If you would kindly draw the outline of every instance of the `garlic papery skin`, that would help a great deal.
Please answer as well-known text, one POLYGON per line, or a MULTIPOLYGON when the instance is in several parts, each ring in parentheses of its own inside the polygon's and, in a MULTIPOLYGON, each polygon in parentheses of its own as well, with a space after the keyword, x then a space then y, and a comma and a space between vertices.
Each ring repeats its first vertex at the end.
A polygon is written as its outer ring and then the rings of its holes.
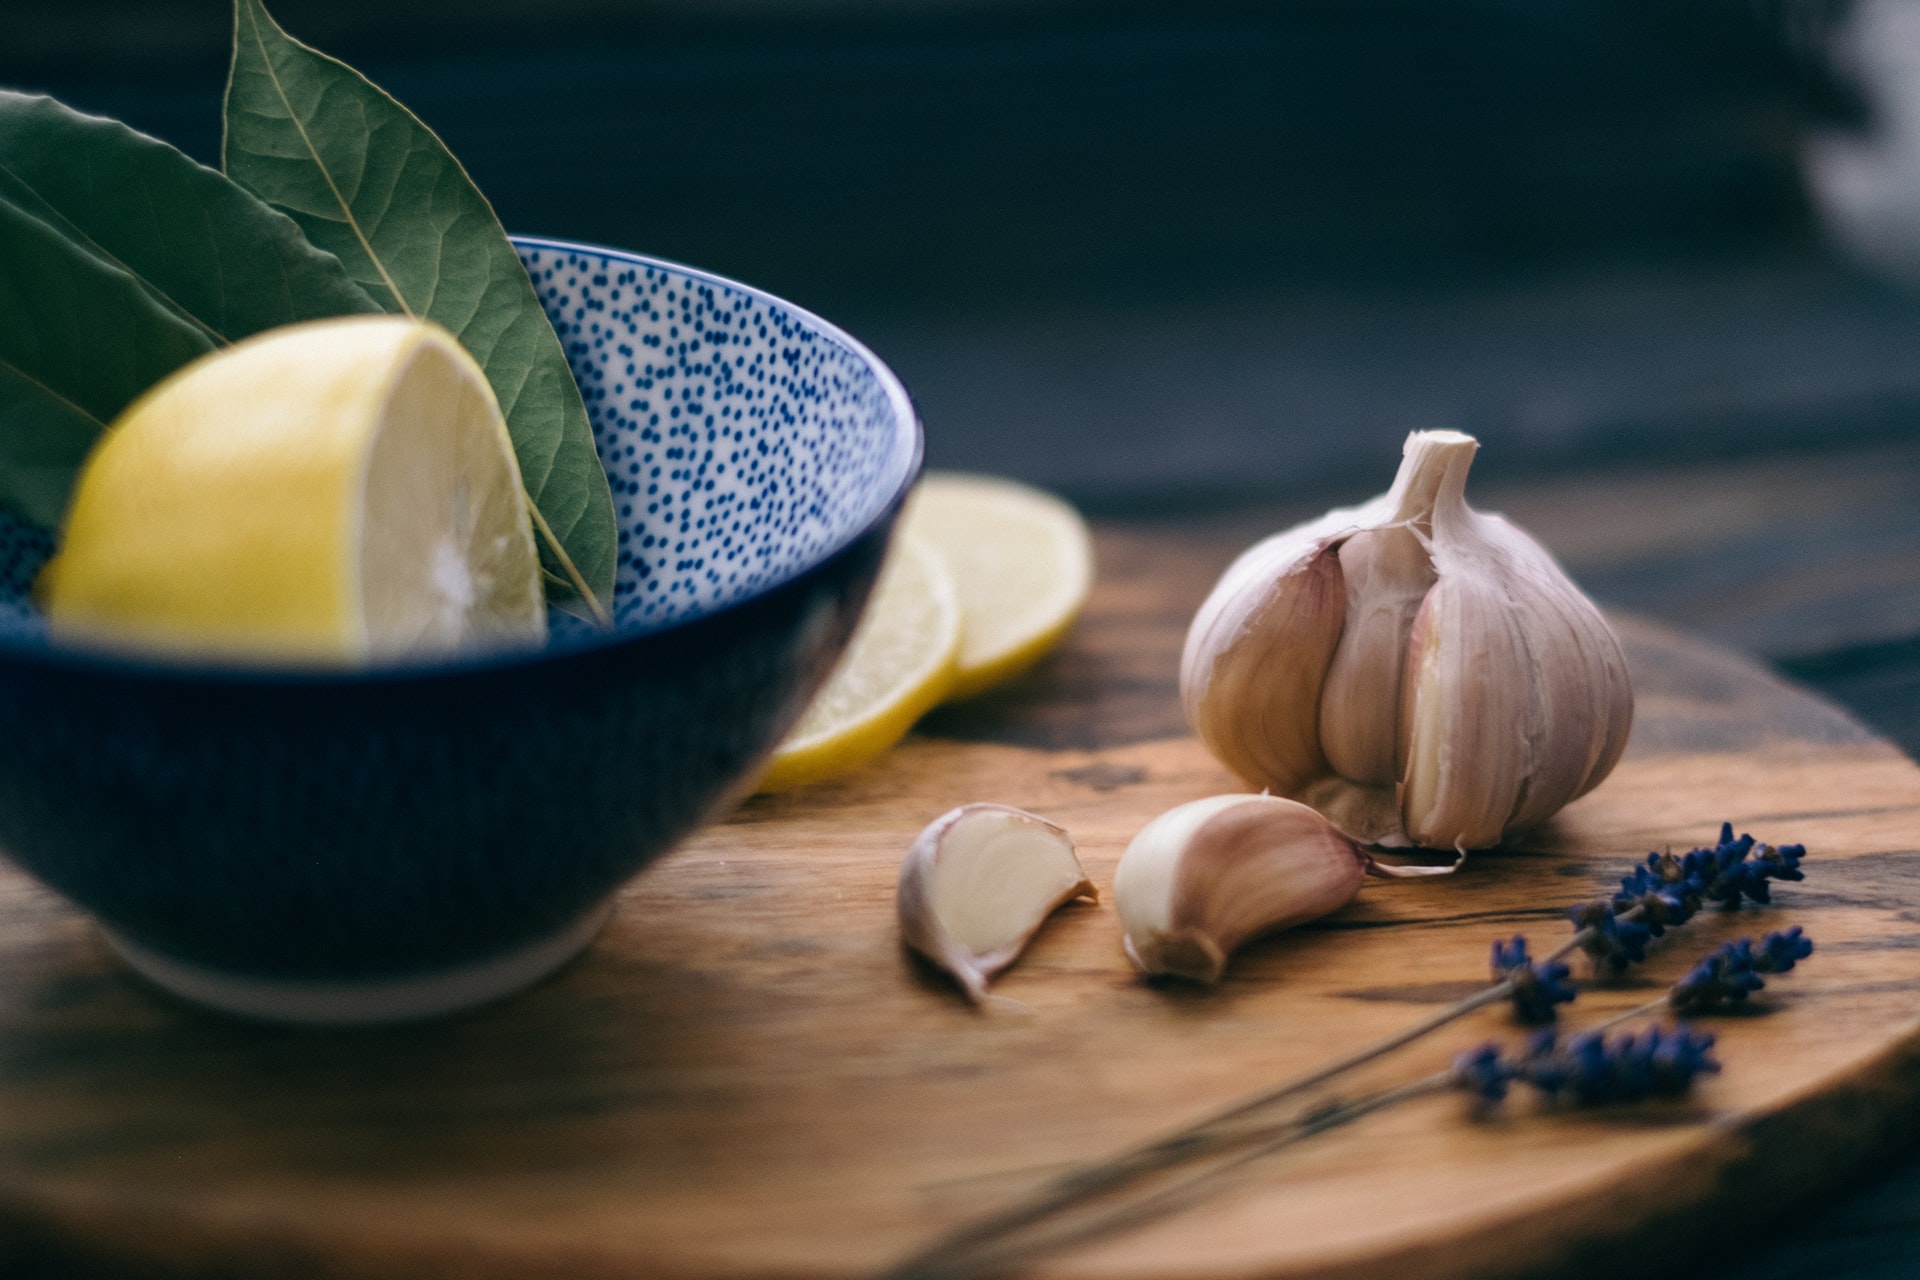
POLYGON ((1232 564, 1191 624, 1182 658, 1181 689, 1185 715, 1214 755, 1242 778, 1290 795, 1329 771, 1319 736, 1317 710, 1322 684, 1341 635, 1346 606, 1345 589, 1333 545, 1334 537, 1351 531, 1342 511, 1257 544, 1232 564))
POLYGON ((1326 915, 1350 901, 1364 880, 1370 862, 1357 845, 1311 807, 1275 796, 1234 794, 1193 801, 1162 814, 1142 828, 1123 854, 1115 874, 1114 899, 1124 932, 1126 953, 1147 976, 1176 975, 1208 984, 1220 980, 1232 951, 1255 937, 1326 915))
POLYGON ((1212 752, 1250 784, 1303 800, 1367 843, 1461 849, 1486 848, 1539 823, 1604 779, 1625 748, 1632 717, 1632 693, 1623 652, 1608 623, 1536 541, 1499 516, 1476 512, 1465 501, 1465 483, 1478 442, 1457 431, 1411 434, 1399 473, 1387 493, 1264 540, 1231 565, 1193 620, 1182 659, 1182 697, 1189 721, 1212 752))
POLYGON ((1071 836, 1065 829, 1026 811, 1000 804, 974 803, 957 807, 928 824, 911 847, 901 867, 895 899, 904 943, 953 976, 975 1002, 984 1000, 992 977, 1015 961, 1048 916, 1074 897, 1098 900, 1097 890, 1080 865, 1071 836))

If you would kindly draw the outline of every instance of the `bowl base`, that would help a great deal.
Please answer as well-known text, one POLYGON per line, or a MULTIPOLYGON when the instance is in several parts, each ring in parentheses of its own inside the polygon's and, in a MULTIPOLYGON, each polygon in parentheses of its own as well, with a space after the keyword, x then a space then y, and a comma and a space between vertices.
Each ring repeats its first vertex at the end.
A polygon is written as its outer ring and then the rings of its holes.
POLYGON ((375 1025, 435 1017, 465 1009, 517 992, 556 970, 592 943, 612 911, 612 894, 562 930, 498 956, 461 966, 402 978, 337 981, 263 978, 211 969, 156 952, 101 926, 106 941, 133 970, 162 989, 196 1004, 251 1019, 321 1026, 375 1025))

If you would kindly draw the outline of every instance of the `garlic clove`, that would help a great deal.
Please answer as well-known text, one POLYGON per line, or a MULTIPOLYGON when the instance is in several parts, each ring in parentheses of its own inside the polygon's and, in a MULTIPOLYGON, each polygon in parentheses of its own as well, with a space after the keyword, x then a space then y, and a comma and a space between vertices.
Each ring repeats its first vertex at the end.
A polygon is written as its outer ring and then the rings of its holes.
POLYGON ((1430 847, 1484 848, 1498 843, 1529 782, 1529 771, 1537 745, 1530 734, 1534 719, 1532 658, 1492 584, 1458 576, 1438 582, 1424 602, 1412 629, 1403 684, 1406 734, 1400 797, 1402 827, 1415 844, 1430 847))
POLYGON ((1221 607, 1195 620, 1183 654, 1182 691, 1187 716, 1214 755, 1238 774, 1286 792, 1327 773, 1314 706, 1343 629, 1347 593, 1331 542, 1310 538, 1297 546, 1275 541, 1254 548, 1228 571, 1228 578, 1247 582, 1250 589, 1215 593, 1221 607))
POLYGON ((896 903, 903 939, 908 946, 954 976, 974 1001, 985 999, 990 978, 1013 963, 1050 913, 1076 896, 1096 900, 1099 894, 1077 860, 1071 836, 1063 828, 1025 811, 1005 805, 976 803, 957 807, 928 824, 910 848, 899 874, 896 903))
POLYGON ((1345 622, 1321 689, 1318 726, 1326 763, 1332 771, 1356 783, 1392 786, 1399 778, 1398 712, 1411 623, 1437 579, 1421 536, 1413 527, 1402 525, 1359 531, 1339 546, 1337 556, 1346 591, 1345 622))
POLYGON ((1369 861, 1356 844, 1309 806, 1274 796, 1238 794, 1212 797, 1183 804, 1147 823, 1124 851, 1115 875, 1114 898, 1124 931, 1126 952, 1140 970, 1149 975, 1172 974, 1211 984, 1221 977, 1230 954, 1251 938, 1325 915, 1350 901, 1364 880, 1369 861))

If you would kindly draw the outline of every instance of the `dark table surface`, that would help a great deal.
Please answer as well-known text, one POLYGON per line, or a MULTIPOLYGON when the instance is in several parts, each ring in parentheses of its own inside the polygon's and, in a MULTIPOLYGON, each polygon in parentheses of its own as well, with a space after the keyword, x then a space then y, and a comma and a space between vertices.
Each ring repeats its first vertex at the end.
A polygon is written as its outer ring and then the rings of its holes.
MULTIPOLYGON (((1511 4, 1258 6, 950 5, 910 15, 885 4, 717 7, 568 0, 537 20, 504 0, 491 5, 275 5, 287 27, 353 59, 439 128, 514 229, 607 241, 690 261, 785 293, 854 329, 904 376, 927 422, 929 464, 1011 474, 1062 490, 1098 518, 1142 530, 1203 520, 1259 532, 1381 489, 1408 429, 1451 425, 1482 437, 1477 499, 1535 530, 1594 596, 1760 657, 1920 756, 1920 295, 1848 262, 1830 244, 1799 160, 1815 130, 1859 123, 1861 99, 1818 55, 1847 5, 1597 4, 1549 19, 1511 4)), ((216 159, 226 8, 217 0, 94 1, 0 12, 0 85, 53 91, 216 159)), ((1883 1280, 1920 1274, 1920 1155, 1909 1155, 1820 1204, 1794 1207, 1762 1237, 1728 1242, 1718 1275, 1883 1280)))

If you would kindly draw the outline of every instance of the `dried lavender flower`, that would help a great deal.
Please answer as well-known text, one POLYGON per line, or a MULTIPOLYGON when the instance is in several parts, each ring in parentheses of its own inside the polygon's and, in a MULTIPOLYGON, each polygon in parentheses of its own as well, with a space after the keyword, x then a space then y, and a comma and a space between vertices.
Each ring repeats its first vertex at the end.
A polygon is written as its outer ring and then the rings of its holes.
POLYGON ((1640 1032, 1609 1039, 1594 1033, 1569 1038, 1564 1052, 1578 1065, 1564 1086, 1576 1102, 1586 1104, 1680 1096, 1688 1091, 1698 1074, 1719 1072, 1719 1063, 1709 1053, 1716 1039, 1712 1033, 1696 1031, 1684 1022, 1663 1030, 1657 1023, 1640 1032))
POLYGON ((1529 1026, 1555 1021, 1557 1004, 1572 1002, 1578 994, 1570 982, 1570 967, 1553 957, 1537 962, 1530 959, 1526 939, 1521 935, 1516 935, 1508 942, 1495 941, 1492 948, 1491 967, 1494 981, 1511 983, 1510 995, 1518 1021, 1529 1026))
POLYGON ((1766 986, 1761 975, 1787 972, 1812 953, 1813 945, 1798 925, 1785 931, 1768 933, 1757 946, 1750 938, 1742 938, 1715 949, 1671 988, 1666 1002, 1676 1011, 1704 1011, 1742 1002, 1752 993, 1766 986))
POLYGON ((1666 929, 1686 922, 1710 901, 1730 910, 1745 901, 1770 903, 1770 881, 1805 879, 1798 864, 1805 855, 1804 845, 1773 846, 1757 843, 1751 835, 1735 836, 1731 824, 1723 822, 1716 845, 1696 848, 1678 857, 1668 853, 1651 853, 1622 880, 1620 890, 1609 897, 1576 904, 1567 911, 1576 931, 1574 944, 1591 956, 1595 964, 1620 971, 1644 959, 1647 939, 1662 936, 1666 929))
POLYGON ((1534 1034, 1518 1054, 1505 1055, 1498 1044, 1490 1042, 1457 1055, 1448 1073, 1448 1083, 1490 1104, 1502 1100, 1513 1082, 1524 1082, 1549 1098, 1569 1100, 1580 1105, 1599 1105, 1685 1095, 1699 1075, 1719 1072, 1719 1065, 1710 1052, 1715 1037, 1680 1022, 1667 1029, 1654 1024, 1639 1032, 1610 1037, 1597 1032, 1576 1033, 1561 1040, 1552 1030, 1534 1034))
POLYGON ((1698 876, 1699 868, 1669 854, 1649 853, 1645 862, 1622 880, 1620 891, 1613 895, 1610 905, 1615 915, 1637 910, 1637 919, 1655 937, 1662 936, 1667 926, 1685 923, 1698 909, 1705 884, 1698 876))
POLYGON ((1490 1041, 1456 1054, 1448 1071, 1450 1086, 1475 1094, 1484 1103, 1498 1103, 1506 1097, 1511 1083, 1516 1077, 1514 1067, 1503 1055, 1498 1043, 1490 1041))
POLYGON ((1814 950, 1812 940, 1804 936, 1802 927, 1795 925, 1784 931, 1771 932, 1764 937, 1761 943, 1762 956, 1756 960, 1756 965, 1762 972, 1783 973, 1792 970, 1797 962, 1810 956, 1814 950))
POLYGON ((1576 930, 1576 939, 1580 948, 1590 956, 1597 968, 1603 965, 1618 973, 1645 959, 1647 944, 1654 932, 1652 927, 1637 920, 1620 920, 1611 901, 1598 900, 1574 905, 1567 912, 1576 930))
POLYGON ((1685 877, 1700 884, 1700 897, 1730 908, 1740 905, 1742 898, 1761 903, 1770 902, 1769 880, 1777 879, 1798 881, 1805 877, 1797 865, 1804 854, 1804 846, 1792 845, 1779 848, 1757 844, 1752 836, 1743 834, 1735 840, 1730 824, 1723 824, 1720 841, 1713 849, 1694 849, 1682 859, 1685 877))

